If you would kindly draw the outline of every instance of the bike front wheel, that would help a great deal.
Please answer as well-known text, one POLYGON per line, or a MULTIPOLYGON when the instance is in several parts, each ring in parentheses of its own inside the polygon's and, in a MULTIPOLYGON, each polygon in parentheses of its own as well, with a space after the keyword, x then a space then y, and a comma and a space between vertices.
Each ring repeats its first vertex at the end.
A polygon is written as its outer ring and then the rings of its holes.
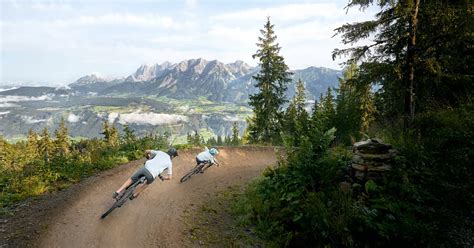
POLYGON ((182 183, 186 181, 190 178, 195 174, 201 171, 201 170, 203 166, 203 164, 200 164, 202 165, 197 166, 190 171, 181 178, 180 181, 182 183))

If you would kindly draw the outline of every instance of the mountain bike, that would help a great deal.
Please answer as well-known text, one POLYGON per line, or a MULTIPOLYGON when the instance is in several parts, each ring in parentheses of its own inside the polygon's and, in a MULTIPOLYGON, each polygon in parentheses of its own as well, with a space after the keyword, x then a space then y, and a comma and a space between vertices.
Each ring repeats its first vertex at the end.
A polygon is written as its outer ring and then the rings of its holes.
POLYGON ((207 162, 201 163, 197 165, 180 179, 181 184, 182 183, 186 181, 190 178, 195 174, 201 173, 201 171, 203 172, 213 165, 214 164, 216 164, 218 166, 220 165, 217 163, 212 163, 209 161, 205 161, 207 162), (203 167, 206 165, 210 165, 208 166, 203 170, 203 167))
MULTIPOLYGON (((134 194, 136 188, 141 184, 145 184, 147 181, 144 175, 140 179, 125 189, 124 193, 120 196, 120 198, 115 201, 111 208, 101 215, 101 219, 103 219, 113 211, 114 209, 119 208, 128 201, 130 197, 134 194)), ((163 181, 164 179, 160 175, 157 177, 163 181)))

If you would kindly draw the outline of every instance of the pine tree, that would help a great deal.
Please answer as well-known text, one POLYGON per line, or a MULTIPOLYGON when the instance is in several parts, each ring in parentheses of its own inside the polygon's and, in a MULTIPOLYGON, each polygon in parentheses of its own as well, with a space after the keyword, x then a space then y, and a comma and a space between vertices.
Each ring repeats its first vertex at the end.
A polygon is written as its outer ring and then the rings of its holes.
POLYGON ((110 129, 108 120, 105 120, 103 123, 103 130, 101 134, 104 135, 104 139, 108 144, 108 142, 110 138, 110 129))
POLYGON ((134 130, 133 130, 128 126, 130 125, 124 125, 124 131, 123 129, 124 135, 123 133, 122 139, 124 143, 128 143, 128 144, 132 143, 136 141, 136 135, 134 134, 134 130))
POLYGON ((348 7, 358 6, 363 9, 373 5, 378 5, 380 11, 374 20, 344 25, 336 30, 336 34, 341 34, 343 44, 353 44, 374 35, 371 44, 342 49, 336 49, 332 56, 349 55, 348 64, 360 62, 359 84, 381 84, 382 89, 378 95, 384 112, 383 116, 392 122, 396 122, 402 116, 406 130, 417 112, 428 111, 432 108, 438 108, 440 101, 446 105, 456 106, 472 97, 474 90, 472 79, 472 74, 474 63, 474 49, 472 45, 472 25, 473 13, 470 1, 463 0, 454 2, 437 0, 431 1, 410 0, 402 1, 395 1, 351 0, 348 7))
POLYGON ((353 64, 347 66, 343 72, 343 77, 339 79, 339 87, 336 102, 336 109, 335 126, 337 130, 336 135, 338 140, 346 144, 350 144, 352 140, 358 140, 360 137, 360 131, 364 132, 367 131, 370 119, 365 119, 372 115, 371 109, 366 109, 362 102, 368 99, 364 99, 370 91, 365 91, 366 87, 365 85, 358 85, 363 87, 356 87, 357 83, 353 81, 357 76, 357 65, 353 64))
POLYGON ((28 133, 27 142, 27 153, 31 154, 33 158, 36 158, 38 155, 38 135, 33 129, 29 129, 28 133))
POLYGON ((228 146, 229 145, 231 145, 231 137, 227 135, 226 135, 224 139, 224 144, 228 146))
POLYGON ((309 116, 305 108, 306 106, 306 100, 305 87, 303 81, 299 79, 296 86, 296 93, 293 100, 296 110, 296 117, 297 121, 296 123, 298 132, 297 135, 301 136, 305 134, 309 131, 309 116))
POLYGON ((218 146, 220 146, 224 145, 222 138, 219 134, 217 137, 217 141, 216 142, 218 146))
POLYGON ((108 144, 113 147, 117 146, 119 143, 119 134, 118 130, 114 124, 112 124, 112 126, 109 130, 109 135, 108 144))
POLYGON ((297 110, 294 101, 292 101, 287 108, 285 114, 285 120, 283 123, 284 137, 284 141, 285 145, 292 146, 298 146, 294 143, 296 143, 295 138, 297 138, 297 110))
POLYGON ((12 149, 10 144, 0 135, 0 168, 5 169, 9 169, 11 162, 12 158, 11 153, 12 155, 12 149))
POLYGON ((191 144, 192 146, 193 142, 193 137, 188 131, 187 136, 187 144, 191 144))
POLYGON ((235 123, 234 121, 232 129, 232 137, 231 142, 233 146, 237 146, 240 145, 239 132, 238 126, 236 121, 235 123))
POLYGON ((40 136, 41 138, 38 142, 38 150, 43 157, 44 160, 47 164, 50 160, 51 155, 52 157, 54 145, 47 128, 45 127, 42 132, 40 136))
POLYGON ((56 138, 54 142, 55 144, 56 150, 56 154, 60 156, 64 156, 68 154, 69 152, 69 147, 70 141, 68 133, 68 130, 66 126, 64 118, 61 118, 61 121, 57 130, 55 130, 55 134, 56 138))
POLYGON ((207 146, 216 146, 217 144, 216 138, 213 136, 209 138, 206 143, 207 146))
POLYGON ((318 117, 321 121, 321 126, 322 124, 323 131, 329 130, 330 128, 334 127, 335 121, 335 114, 336 116, 335 107, 335 100, 330 87, 329 86, 325 96, 321 99, 321 105, 319 108, 319 112, 318 117))
POLYGON ((193 139, 193 145, 198 146, 199 146, 203 143, 203 139, 202 137, 196 129, 195 132, 193 139))
POLYGON ((250 96, 249 104, 253 109, 254 115, 249 123, 249 130, 250 142, 255 143, 263 142, 266 143, 280 143, 280 134, 282 127, 282 105, 286 102, 284 94, 287 88, 287 84, 291 81, 289 69, 285 63, 283 57, 279 55, 280 49, 279 44, 275 42, 277 37, 274 32, 274 25, 270 23, 270 18, 268 18, 264 28, 260 31, 262 36, 257 44, 259 48, 252 58, 259 58, 260 71, 254 78, 257 82, 255 86, 259 89, 259 92, 250 96))

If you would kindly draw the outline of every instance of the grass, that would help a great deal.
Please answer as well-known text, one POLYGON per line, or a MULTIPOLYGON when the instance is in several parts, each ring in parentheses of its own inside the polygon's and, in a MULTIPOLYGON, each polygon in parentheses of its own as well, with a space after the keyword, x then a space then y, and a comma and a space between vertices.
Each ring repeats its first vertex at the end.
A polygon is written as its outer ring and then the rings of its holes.
POLYGON ((131 106, 105 106, 99 105, 101 106, 95 106, 91 108, 93 112, 97 113, 104 112, 109 112, 124 113, 131 113, 136 111, 139 110, 143 112, 147 112, 148 111, 152 108, 151 107, 147 105, 131 106))
POLYGON ((184 221, 186 228, 185 235, 194 246, 217 247, 265 247, 266 245, 263 240, 259 239, 251 230, 241 225, 232 211, 232 205, 241 194, 241 189, 237 186, 229 186, 227 189, 208 196, 207 200, 201 205, 191 205, 184 213, 184 221))

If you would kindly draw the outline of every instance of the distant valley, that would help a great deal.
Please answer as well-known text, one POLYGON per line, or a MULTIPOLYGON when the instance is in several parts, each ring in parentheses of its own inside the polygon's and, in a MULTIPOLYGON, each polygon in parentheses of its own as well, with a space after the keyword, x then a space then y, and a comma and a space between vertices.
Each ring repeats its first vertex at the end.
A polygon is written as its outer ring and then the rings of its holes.
MULTIPOLYGON (((0 94, 0 135, 12 140, 24 138, 30 128, 38 132, 46 126, 53 132, 62 118, 66 120, 71 136, 92 138, 99 137, 104 119, 114 124, 121 130, 126 123, 140 135, 152 132, 167 132, 176 135, 177 143, 189 132, 196 130, 205 136, 230 134, 233 122, 237 122, 242 133, 246 126, 245 120, 252 112, 247 103, 249 94, 257 93, 252 76, 258 73, 259 68, 250 66, 241 61, 225 64, 217 60, 209 61, 202 59, 192 59, 173 64, 168 62, 154 65, 142 65, 128 77, 116 79, 104 79, 96 75, 89 75, 82 77, 65 87, 58 88, 50 87, 1 87, 0 94)), ((340 71, 319 67, 310 67, 305 69, 293 71, 293 81, 288 87, 287 95, 290 99, 295 91, 295 83, 299 78, 305 82, 308 100, 313 100, 326 91, 328 87, 337 87, 340 71)))

